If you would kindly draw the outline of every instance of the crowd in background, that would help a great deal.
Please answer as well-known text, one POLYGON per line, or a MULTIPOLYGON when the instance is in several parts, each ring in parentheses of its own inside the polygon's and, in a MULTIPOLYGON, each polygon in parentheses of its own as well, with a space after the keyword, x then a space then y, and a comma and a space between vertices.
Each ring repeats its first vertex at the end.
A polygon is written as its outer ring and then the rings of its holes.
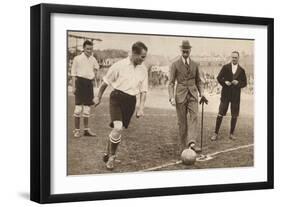
MULTIPOLYGON (((148 68, 149 86, 151 89, 156 88, 166 88, 168 84, 169 77, 169 73, 165 71, 157 70, 151 70, 151 67, 148 68)), ((221 86, 218 83, 216 79, 217 74, 212 70, 209 70, 213 72, 211 72, 205 71, 209 69, 205 67, 204 68, 203 74, 204 80, 204 88, 208 93, 212 95, 216 94, 220 94, 221 90, 221 86)), ((100 65, 100 69, 97 73, 94 82, 94 86, 98 88, 101 85, 103 76, 105 75, 108 69, 114 62, 118 61, 121 57, 119 58, 113 58, 101 59, 99 58, 97 59, 100 65)), ((254 79, 253 74, 247 74, 248 82, 247 88, 243 91, 249 94, 253 94, 254 86, 254 79)), ((71 69, 73 58, 76 56, 72 54, 68 56, 68 84, 71 85, 70 69, 71 69)), ((122 56, 126 55, 122 53, 122 56)))

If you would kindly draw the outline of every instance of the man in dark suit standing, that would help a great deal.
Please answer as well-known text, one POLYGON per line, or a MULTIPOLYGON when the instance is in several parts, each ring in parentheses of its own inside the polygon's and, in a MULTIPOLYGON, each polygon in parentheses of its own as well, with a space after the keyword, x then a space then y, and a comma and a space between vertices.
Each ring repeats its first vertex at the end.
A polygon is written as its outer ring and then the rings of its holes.
POLYGON ((231 55, 232 59, 231 63, 224 65, 221 70, 217 78, 218 82, 222 87, 221 96, 221 100, 220 102, 218 115, 216 121, 215 133, 211 138, 212 141, 217 140, 218 136, 219 129, 221 125, 223 117, 227 112, 229 104, 231 109, 231 123, 229 139, 235 140, 234 132, 237 120, 239 114, 240 104, 241 88, 245 88, 247 84, 247 80, 246 76, 245 71, 239 64, 239 51, 233 51, 231 55))
POLYGON ((178 119, 179 130, 179 134, 181 142, 181 151, 187 147, 192 149, 198 153, 202 150, 196 146, 197 140, 197 126, 198 104, 198 92, 201 97, 201 102, 208 100, 204 97, 204 93, 202 75, 199 70, 198 64, 189 58, 191 51, 191 46, 188 40, 183 40, 181 47, 180 45, 182 54, 179 59, 172 63, 170 70, 170 77, 168 89, 169 93, 169 100, 172 106, 176 106, 177 115, 178 119), (176 92, 174 93, 175 86, 176 84, 176 92), (188 118, 188 112, 190 115, 188 118), (177 82, 177 84, 174 83, 177 82))

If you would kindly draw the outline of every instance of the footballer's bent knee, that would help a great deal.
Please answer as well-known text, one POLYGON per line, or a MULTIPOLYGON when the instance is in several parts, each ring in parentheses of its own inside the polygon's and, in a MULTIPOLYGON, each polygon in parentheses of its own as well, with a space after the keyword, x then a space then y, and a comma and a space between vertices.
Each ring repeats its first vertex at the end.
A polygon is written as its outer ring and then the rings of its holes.
POLYGON ((120 143, 121 141, 121 132, 115 129, 113 129, 109 135, 109 138, 110 142, 115 143, 120 143))
POLYGON ((113 122, 114 126, 114 127, 109 135, 109 138, 112 143, 120 143, 121 141, 121 132, 123 128, 123 126, 122 121, 115 121, 113 122))
POLYGON ((113 121, 114 130, 115 129, 119 131, 122 131, 123 127, 123 125, 122 121, 113 121))

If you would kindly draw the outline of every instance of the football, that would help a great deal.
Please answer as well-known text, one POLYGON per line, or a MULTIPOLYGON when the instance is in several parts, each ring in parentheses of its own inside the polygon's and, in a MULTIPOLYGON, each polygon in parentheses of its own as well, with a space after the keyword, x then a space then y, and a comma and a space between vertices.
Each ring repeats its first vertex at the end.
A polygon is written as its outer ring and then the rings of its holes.
POLYGON ((185 149, 181 154, 181 159, 183 163, 183 164, 188 165, 193 165, 195 163, 197 155, 195 151, 189 148, 187 149, 185 149))

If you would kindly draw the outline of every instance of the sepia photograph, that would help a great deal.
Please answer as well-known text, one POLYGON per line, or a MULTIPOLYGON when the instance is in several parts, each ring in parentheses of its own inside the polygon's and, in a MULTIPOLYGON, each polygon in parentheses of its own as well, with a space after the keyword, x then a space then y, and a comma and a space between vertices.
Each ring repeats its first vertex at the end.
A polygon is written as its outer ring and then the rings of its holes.
POLYGON ((67 92, 67 176, 80 175, 162 171, 189 170, 204 169, 253 167, 255 162, 254 151, 254 131, 255 67, 254 63, 255 53, 255 40, 251 39, 198 36, 185 36, 89 31, 68 30, 65 37, 67 42, 66 54, 67 92))
POLYGON ((31 200, 41 203, 80 201, 219 192, 237 191, 273 188, 273 154, 273 116, 273 18, 178 12, 67 5, 40 4, 31 8, 32 41, 31 48, 31 133, 31 200))

